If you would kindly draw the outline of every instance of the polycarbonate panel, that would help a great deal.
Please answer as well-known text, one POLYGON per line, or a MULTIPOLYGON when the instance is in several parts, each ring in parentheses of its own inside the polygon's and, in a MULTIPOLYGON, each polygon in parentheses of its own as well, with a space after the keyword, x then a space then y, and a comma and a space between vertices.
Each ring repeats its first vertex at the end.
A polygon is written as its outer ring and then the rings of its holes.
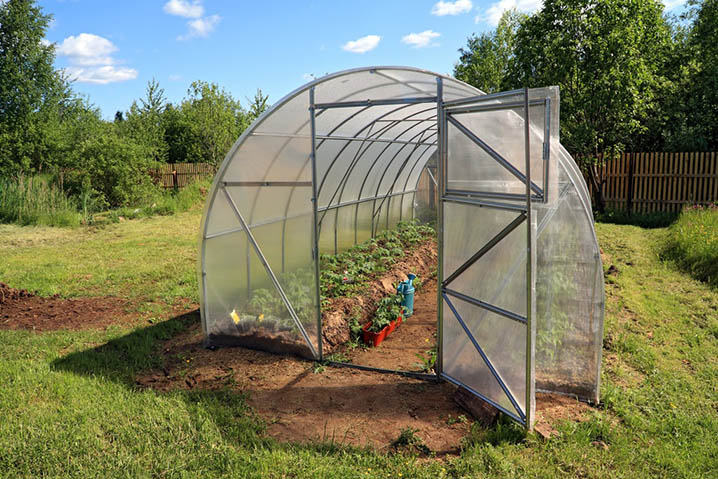
POLYGON ((210 211, 213 213, 206 217, 205 232, 206 235, 213 235, 219 233, 241 229, 241 225, 226 197, 221 191, 218 191, 211 203, 210 211))
MULTIPOLYGON (((443 370, 449 376, 483 395, 508 411, 518 415, 513 405, 491 372, 472 342, 468 340, 466 333, 445 301, 443 301, 444 314, 442 336, 442 349, 444 356, 443 370)), ((473 314, 467 313, 464 319, 464 314, 459 310, 458 299, 450 298, 452 303, 460 313, 464 321, 473 321, 473 314)))
POLYGON ((540 232, 537 239, 537 310, 536 375, 537 387, 546 390, 574 394, 583 399, 597 401, 600 369, 600 357, 603 311, 603 281, 600 259, 591 222, 577 188, 562 169, 559 189, 562 193, 555 207, 548 214, 548 221, 540 232))
MULTIPOLYGON (((447 129, 447 136, 450 147, 447 154, 448 159, 447 172, 447 189, 455 190, 500 193, 525 194, 526 188, 525 184, 508 170, 502 166, 486 151, 479 146, 452 124, 448 122, 447 129)), ((519 140, 523 141, 523 135, 517 135, 517 130, 513 129, 509 135, 516 137, 515 142, 519 140)), ((483 131, 487 128, 479 126, 479 131, 483 131)), ((523 143, 521 143, 522 155, 523 153, 523 143)), ((470 124, 466 124, 467 129, 470 124)))
POLYGON ((453 290, 519 315, 526 318, 526 221, 510 233, 467 269, 454 279, 447 287, 453 290))
POLYGON ((251 135, 245 139, 241 148, 234 153, 223 177, 223 181, 311 181, 311 168, 307 167, 311 150, 311 142, 309 136, 299 138, 275 135, 269 136, 251 135))
MULTIPOLYGON (((449 296, 450 300, 464 322, 520 408, 524 413, 526 394, 526 325, 512 321, 457 298, 449 296)), ((486 381, 485 378, 473 379, 473 376, 486 373, 478 371, 470 375, 472 381, 486 381)), ((473 343, 469 341, 466 348, 474 348, 473 343)), ((508 410, 513 411, 513 407, 509 405, 508 410)), ((501 406, 510 402, 502 401, 501 406)), ((448 313, 453 315, 452 311, 448 309, 448 313)), ((488 375, 493 376, 489 370, 488 375)))

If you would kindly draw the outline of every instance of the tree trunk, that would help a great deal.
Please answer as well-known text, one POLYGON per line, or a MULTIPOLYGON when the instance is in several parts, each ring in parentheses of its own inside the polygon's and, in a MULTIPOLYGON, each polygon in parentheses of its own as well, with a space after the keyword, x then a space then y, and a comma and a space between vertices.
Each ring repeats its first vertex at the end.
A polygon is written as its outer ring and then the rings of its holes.
POLYGON ((588 166, 589 179, 591 183, 594 194, 594 200, 596 209, 601 213, 605 212, 605 200, 603 192, 603 182, 600 180, 598 172, 598 162, 593 162, 588 166))

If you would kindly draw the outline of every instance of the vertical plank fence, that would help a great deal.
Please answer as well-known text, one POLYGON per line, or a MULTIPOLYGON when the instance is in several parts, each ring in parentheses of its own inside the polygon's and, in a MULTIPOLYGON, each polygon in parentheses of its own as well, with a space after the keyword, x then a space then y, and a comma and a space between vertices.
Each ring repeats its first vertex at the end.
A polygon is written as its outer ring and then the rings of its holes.
MULTIPOLYGON (((611 209, 639 213, 662 212, 679 212, 684 205, 693 204, 710 204, 718 202, 718 154, 714 152, 681 152, 677 153, 655 152, 633 152, 621 154, 618 158, 603 161, 598 167, 598 178, 602 185, 606 207, 611 209)), ((587 172, 583 171, 593 199, 593 187, 588 180, 587 172)))
POLYGON ((206 163, 168 163, 163 165, 153 172, 158 184, 165 188, 182 188, 198 180, 214 176, 216 171, 214 166, 206 163))

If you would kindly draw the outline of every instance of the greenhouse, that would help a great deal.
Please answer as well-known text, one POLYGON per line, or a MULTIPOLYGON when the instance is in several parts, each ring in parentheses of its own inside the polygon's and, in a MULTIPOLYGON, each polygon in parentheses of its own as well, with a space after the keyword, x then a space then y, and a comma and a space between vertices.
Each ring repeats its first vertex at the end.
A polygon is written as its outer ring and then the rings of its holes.
POLYGON ((433 271, 437 287, 430 301, 435 331, 435 362, 423 377, 445 380, 462 387, 531 429, 534 420, 536 392, 555 392, 598 403, 604 307, 603 273, 587 187, 576 164, 559 142, 559 89, 551 87, 486 94, 453 78, 418 69, 402 67, 371 67, 338 72, 313 81, 285 96, 253 123, 234 144, 218 171, 209 194, 201 226, 199 270, 202 325, 208 346, 242 346, 322 360, 327 359, 329 348, 322 310, 329 302, 320 292, 321 259, 343 253, 415 220, 435 227, 435 263, 424 268, 433 271))

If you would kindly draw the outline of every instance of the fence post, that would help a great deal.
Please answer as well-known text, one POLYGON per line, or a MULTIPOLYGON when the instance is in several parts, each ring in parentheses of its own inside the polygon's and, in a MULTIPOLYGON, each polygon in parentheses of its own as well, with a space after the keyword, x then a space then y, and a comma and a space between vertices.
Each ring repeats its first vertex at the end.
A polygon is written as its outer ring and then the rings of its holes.
POLYGON ((629 162, 628 167, 627 196, 626 194, 627 202, 627 211, 629 215, 632 213, 633 192, 634 176, 634 153, 628 153, 628 158, 629 162))

